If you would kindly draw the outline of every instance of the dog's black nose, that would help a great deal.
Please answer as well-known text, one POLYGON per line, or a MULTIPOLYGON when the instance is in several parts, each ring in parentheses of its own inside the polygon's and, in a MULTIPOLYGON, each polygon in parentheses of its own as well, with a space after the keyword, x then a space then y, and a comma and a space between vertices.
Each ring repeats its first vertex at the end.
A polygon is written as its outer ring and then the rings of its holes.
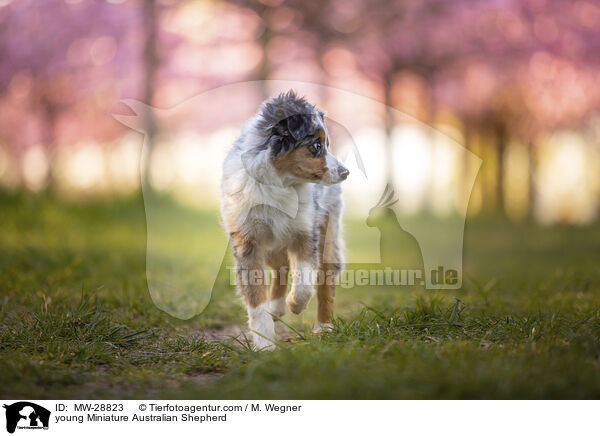
POLYGON ((348 169, 344 167, 340 167, 338 168, 338 172, 339 176, 343 179, 346 179, 350 173, 348 169))

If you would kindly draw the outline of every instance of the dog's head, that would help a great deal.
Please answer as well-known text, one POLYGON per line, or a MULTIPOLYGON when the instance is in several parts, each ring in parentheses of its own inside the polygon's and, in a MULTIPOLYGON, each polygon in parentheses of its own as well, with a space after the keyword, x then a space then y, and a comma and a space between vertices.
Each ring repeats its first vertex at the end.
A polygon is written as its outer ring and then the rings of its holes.
POLYGON ((310 182, 328 185, 339 183, 346 179, 350 171, 340 163, 331 153, 329 149, 329 139, 324 119, 325 114, 309 103, 303 98, 298 97, 292 90, 264 102, 259 112, 258 128, 266 135, 265 145, 269 148, 272 162, 277 172, 282 179, 301 182, 310 182))

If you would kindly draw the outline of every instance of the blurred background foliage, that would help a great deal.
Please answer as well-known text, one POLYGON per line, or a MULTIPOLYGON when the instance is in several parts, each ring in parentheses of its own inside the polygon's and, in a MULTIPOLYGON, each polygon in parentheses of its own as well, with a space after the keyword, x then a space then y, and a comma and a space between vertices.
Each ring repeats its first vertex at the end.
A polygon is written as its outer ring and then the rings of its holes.
MULTIPOLYGON (((590 223, 598 218, 600 107, 600 4, 591 0, 459 0, 355 0, 301 1, 293 0, 231 1, 205 0, 180 2, 167 0, 0 0, 0 182, 7 190, 50 191, 79 196, 135 192, 139 189, 139 161, 142 138, 111 116, 131 113, 120 101, 133 98, 159 108, 170 108, 193 96, 222 85, 241 81, 279 79, 316 83, 370 97, 415 118, 454 139, 484 160, 470 201, 470 213, 500 213, 516 220, 530 219, 546 223, 590 223)), ((374 153, 376 149, 386 163, 387 179, 399 171, 411 182, 400 201, 408 211, 436 209, 449 184, 438 180, 457 180, 470 169, 422 130, 403 126, 390 109, 356 121, 374 153), (394 149, 402 149, 403 162, 394 158, 394 149)), ((240 126, 223 124, 212 130, 178 129, 176 122, 157 119, 150 111, 146 124, 151 154, 150 183, 160 191, 198 193, 203 187, 203 173, 189 161, 205 161, 202 167, 220 168, 221 153, 206 153, 211 148, 225 151, 240 126), (167 153, 161 143, 171 143, 167 153)), ((333 95, 310 96, 326 109, 344 104, 333 95)), ((254 105, 271 93, 265 84, 259 96, 239 96, 254 105)), ((350 182, 349 194, 358 193, 350 182)), ((227 120, 227 110, 219 114, 227 120)))

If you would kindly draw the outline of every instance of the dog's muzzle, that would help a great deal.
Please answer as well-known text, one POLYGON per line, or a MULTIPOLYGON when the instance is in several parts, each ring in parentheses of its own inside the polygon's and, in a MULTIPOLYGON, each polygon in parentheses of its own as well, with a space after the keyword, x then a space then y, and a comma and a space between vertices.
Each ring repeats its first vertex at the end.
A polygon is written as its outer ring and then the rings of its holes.
POLYGON ((337 172, 339 177, 342 181, 346 179, 350 173, 350 172, 347 168, 343 166, 339 166, 337 169, 337 172))
POLYGON ((327 165, 329 169, 329 180, 326 181, 325 184, 336 184, 341 182, 345 180, 348 176, 350 172, 347 168, 343 165, 330 153, 327 154, 327 165))

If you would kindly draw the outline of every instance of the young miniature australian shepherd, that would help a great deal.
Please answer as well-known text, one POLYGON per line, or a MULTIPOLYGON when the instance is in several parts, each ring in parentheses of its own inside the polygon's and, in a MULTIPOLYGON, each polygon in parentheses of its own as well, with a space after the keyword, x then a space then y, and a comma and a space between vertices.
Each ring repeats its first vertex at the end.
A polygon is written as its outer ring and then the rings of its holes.
POLYGON ((331 324, 336 279, 343 264, 343 245, 340 232, 342 207, 341 188, 338 184, 348 177, 349 171, 330 152, 328 134, 323 112, 290 90, 262 103, 258 111, 247 123, 225 159, 221 186, 223 223, 231 239, 236 265, 238 290, 247 308, 255 349, 273 349, 275 345, 274 321, 283 315, 287 308, 297 315, 304 310, 317 289, 318 309, 315 331, 330 328, 331 324), (271 270, 270 294, 267 291, 267 278, 264 268, 268 266, 271 270), (290 271, 292 280, 291 292, 286 296, 290 271))

